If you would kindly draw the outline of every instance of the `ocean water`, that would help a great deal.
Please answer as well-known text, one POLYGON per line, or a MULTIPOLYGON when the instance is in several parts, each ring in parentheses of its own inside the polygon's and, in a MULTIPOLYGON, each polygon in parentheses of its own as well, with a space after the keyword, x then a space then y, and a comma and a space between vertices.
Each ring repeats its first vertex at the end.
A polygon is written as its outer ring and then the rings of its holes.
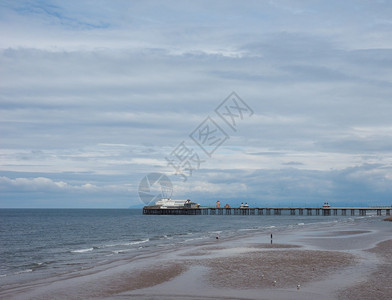
POLYGON ((262 232, 268 233, 288 228, 300 227, 322 222, 328 224, 339 222, 346 222, 353 219, 348 217, 296 216, 281 215, 275 216, 163 216, 142 215, 141 210, 127 209, 0 209, 0 287, 2 282, 7 284, 36 278, 52 276, 76 271, 114 260, 131 258, 144 253, 189 244, 213 240, 218 235, 222 238, 262 232))

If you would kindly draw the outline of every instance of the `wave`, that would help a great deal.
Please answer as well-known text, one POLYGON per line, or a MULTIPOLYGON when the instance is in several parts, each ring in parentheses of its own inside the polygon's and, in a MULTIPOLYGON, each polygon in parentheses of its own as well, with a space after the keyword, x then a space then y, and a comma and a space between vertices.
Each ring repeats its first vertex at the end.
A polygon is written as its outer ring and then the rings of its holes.
POLYGON ((260 229, 257 228, 246 228, 242 229, 238 229, 238 231, 255 231, 260 229))
POLYGON ((24 269, 26 270, 19 271, 13 274, 15 274, 16 275, 26 273, 33 272, 33 270, 31 269, 24 269))
POLYGON ((124 249, 122 250, 114 250, 113 249, 112 254, 123 254, 131 251, 134 249, 124 249))
POLYGON ((108 244, 103 247, 111 247, 124 246, 128 246, 140 244, 145 243, 151 240, 148 237, 147 239, 139 240, 130 242, 114 244, 108 244))
POLYGON ((186 239, 182 242, 188 242, 196 240, 202 240, 206 238, 203 237, 196 237, 194 238, 186 239))
POLYGON ((149 241, 149 238, 146 239, 138 241, 136 241, 128 243, 128 245, 133 245, 145 243, 149 241))
POLYGON ((173 236, 169 234, 170 235, 162 235, 158 238, 161 240, 164 240, 173 239, 173 236))
POLYGON ((169 235, 164 234, 162 235, 157 235, 150 238, 151 241, 161 240, 172 239, 174 238, 169 234, 169 235))
POLYGON ((221 231, 210 231, 211 234, 220 234, 223 232, 221 231))
POLYGON ((33 262, 33 263, 29 265, 33 270, 34 271, 36 271, 38 269, 45 268, 49 265, 54 264, 52 263, 56 263, 56 261, 46 261, 42 262, 33 262))
POLYGON ((82 249, 69 251, 72 253, 82 253, 89 252, 94 250, 94 248, 85 248, 87 249, 82 249))
POLYGON ((36 263, 32 263, 32 267, 34 271, 35 270, 45 267, 45 265, 48 263, 44 262, 38 262, 36 263))

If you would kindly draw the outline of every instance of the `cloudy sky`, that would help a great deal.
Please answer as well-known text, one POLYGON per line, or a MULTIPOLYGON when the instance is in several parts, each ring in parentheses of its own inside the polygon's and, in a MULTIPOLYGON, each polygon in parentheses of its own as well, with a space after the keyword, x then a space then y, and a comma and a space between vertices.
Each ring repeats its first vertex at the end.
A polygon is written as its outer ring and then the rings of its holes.
POLYGON ((1 0, 0 9, 0 207, 101 207, 114 208, 141 207, 138 190, 142 177, 155 172, 167 174, 173 184, 173 199, 193 199, 204 205, 212 205, 217 199, 234 206, 245 200, 251 205, 321 205, 326 201, 333 205, 392 205, 392 4, 388 1, 196 1, 23 1, 1 0), (226 135, 221 145, 211 144, 206 149, 214 152, 209 157, 192 138, 208 116, 226 135), (250 110, 237 115, 235 131, 214 111, 234 90, 250 110), (185 145, 181 162, 193 163, 192 175, 188 170, 186 181, 166 160, 175 158, 180 145, 185 145))

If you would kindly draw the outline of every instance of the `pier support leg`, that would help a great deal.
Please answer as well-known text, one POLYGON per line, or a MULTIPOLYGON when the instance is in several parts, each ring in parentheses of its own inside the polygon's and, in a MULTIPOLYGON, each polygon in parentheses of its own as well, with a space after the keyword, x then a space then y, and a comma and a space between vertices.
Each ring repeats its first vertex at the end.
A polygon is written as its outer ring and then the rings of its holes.
POLYGON ((290 209, 290 215, 295 215, 295 209, 290 209))
POLYGON ((390 216, 390 209, 386 209, 386 215, 389 216, 390 216))
POLYGON ((344 216, 346 216, 346 209, 342 209, 341 211, 341 215, 344 216))

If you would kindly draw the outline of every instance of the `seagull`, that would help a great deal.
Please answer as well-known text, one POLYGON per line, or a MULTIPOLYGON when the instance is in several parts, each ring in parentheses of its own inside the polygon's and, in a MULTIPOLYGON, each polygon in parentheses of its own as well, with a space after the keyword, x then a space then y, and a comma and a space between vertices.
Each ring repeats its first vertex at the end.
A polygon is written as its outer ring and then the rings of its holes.
POLYGON ((261 279, 264 279, 264 274, 261 274, 261 279))
POLYGON ((300 288, 300 284, 297 285, 297 290, 301 289, 300 288))
POLYGON ((276 285, 277 281, 275 279, 273 282, 274 287, 276 285))

